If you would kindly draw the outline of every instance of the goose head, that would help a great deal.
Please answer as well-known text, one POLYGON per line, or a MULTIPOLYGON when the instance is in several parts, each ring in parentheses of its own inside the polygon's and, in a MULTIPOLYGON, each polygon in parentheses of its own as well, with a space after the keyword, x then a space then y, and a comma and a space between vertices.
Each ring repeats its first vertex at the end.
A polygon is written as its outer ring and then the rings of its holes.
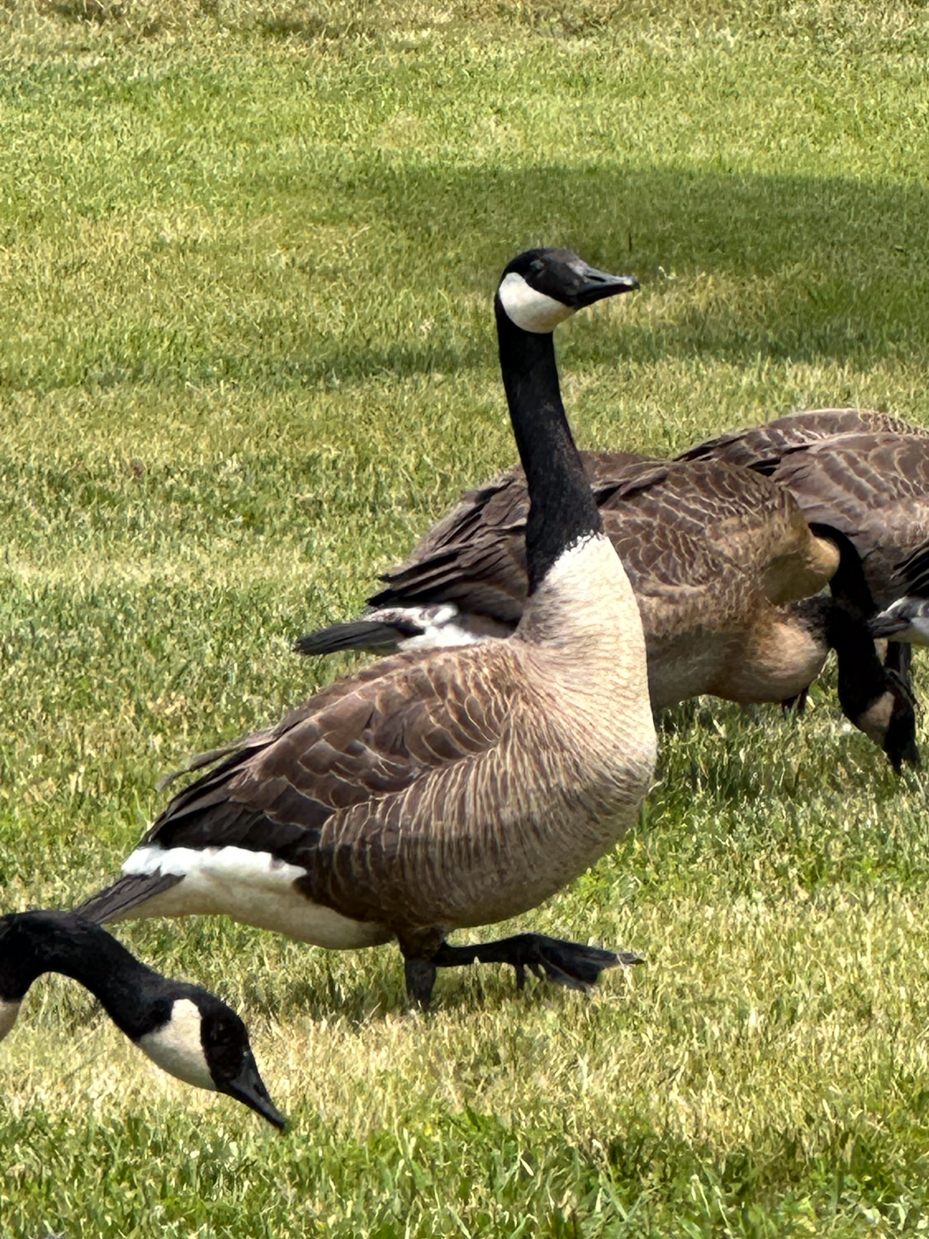
POLYGON ((899 642, 921 645, 929 645, 929 600, 909 596, 898 599, 889 607, 875 616, 869 623, 869 631, 874 638, 889 638, 899 642))
POLYGON ((214 995, 196 986, 168 982, 166 991, 151 1009, 151 1018, 159 1022, 133 1040, 162 1069, 188 1084, 231 1096, 255 1111, 278 1129, 284 1129, 285 1120, 273 1104, 258 1071, 250 1046, 247 1030, 239 1016, 214 995))
POLYGON ((505 269, 498 287, 496 299, 499 308, 514 325, 524 331, 536 334, 548 334, 577 311, 602 299, 637 289, 639 285, 634 276, 616 275, 592 267, 571 251, 555 248, 540 248, 524 252, 512 260, 505 269))
POLYGON ((0 1042, 12 1030, 23 1000, 34 981, 44 973, 56 972, 76 979, 99 999, 113 1022, 162 1069, 193 1086, 227 1094, 254 1110, 280 1130, 286 1123, 271 1101, 252 1054, 247 1029, 237 1014, 217 997, 201 987, 165 977, 142 963, 101 927, 79 914, 52 910, 35 910, 0 916, 0 1042))

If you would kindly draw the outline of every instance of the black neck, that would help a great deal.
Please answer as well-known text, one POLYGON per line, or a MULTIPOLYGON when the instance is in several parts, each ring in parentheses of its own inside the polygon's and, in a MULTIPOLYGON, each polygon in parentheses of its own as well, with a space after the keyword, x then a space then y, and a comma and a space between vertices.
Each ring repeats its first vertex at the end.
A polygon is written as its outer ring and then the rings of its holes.
POLYGON ((179 992, 168 995, 166 979, 143 964, 102 928, 74 914, 43 910, 0 918, 0 1000, 20 1002, 34 981, 44 973, 55 972, 75 979, 98 998, 113 1021, 126 1035, 135 1040, 168 1021, 174 997, 184 996, 179 992))
POLYGON ((838 668, 838 692, 840 704, 845 715, 853 721, 861 715, 889 690, 888 678, 864 619, 855 615, 842 605, 833 605, 829 615, 827 630, 827 642, 836 652, 838 668))
POLYGON ((832 541, 839 551, 839 565, 830 582, 833 603, 827 620, 827 641, 836 652, 838 664, 838 693, 843 712, 853 721, 860 716, 888 690, 887 676, 866 623, 877 611, 857 550, 849 538, 827 524, 811 523, 810 528, 815 535, 832 541))
POLYGON ((562 403, 552 333, 530 333, 516 326, 505 313, 498 298, 495 303, 501 369, 516 443, 526 476, 530 505, 526 528, 526 551, 529 591, 532 596, 563 551, 583 537, 603 529, 585 469, 575 445, 562 403))
POLYGON ((818 537, 832 541, 839 551, 839 565, 829 584, 833 599, 850 614, 862 619, 869 619, 877 613, 877 608, 866 580, 860 556, 853 542, 844 534, 826 524, 812 522, 810 526, 811 531, 818 537))

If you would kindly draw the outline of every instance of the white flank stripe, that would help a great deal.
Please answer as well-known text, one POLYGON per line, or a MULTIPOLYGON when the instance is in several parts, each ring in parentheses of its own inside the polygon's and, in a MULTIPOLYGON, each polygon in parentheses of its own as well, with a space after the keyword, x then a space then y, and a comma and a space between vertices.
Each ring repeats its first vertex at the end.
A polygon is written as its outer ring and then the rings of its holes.
POLYGON ((281 861, 268 852, 257 852, 232 846, 195 849, 181 847, 165 849, 152 844, 138 848, 126 861, 122 870, 127 876, 173 874, 184 880, 127 912, 127 918, 203 914, 225 914, 243 923, 278 932, 294 939, 333 949, 352 949, 387 942, 394 936, 385 926, 376 923, 356 921, 313 901, 296 889, 293 882, 307 874, 305 868, 281 861))

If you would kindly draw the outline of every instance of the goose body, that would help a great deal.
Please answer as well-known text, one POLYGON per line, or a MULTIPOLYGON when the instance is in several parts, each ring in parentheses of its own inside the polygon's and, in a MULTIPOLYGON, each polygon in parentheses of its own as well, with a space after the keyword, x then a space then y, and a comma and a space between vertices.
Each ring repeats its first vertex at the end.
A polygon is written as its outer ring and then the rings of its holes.
MULTIPOLYGON (((705 692, 743 702, 782 700, 795 696, 817 676, 828 653, 824 601, 810 598, 830 582, 840 557, 833 541, 813 534, 794 500, 779 487, 746 469, 713 462, 680 463, 643 460, 624 453, 582 453, 604 527, 623 563, 639 604, 646 641, 651 702, 657 709, 705 692)), ((424 537, 405 562, 384 575, 385 588, 369 599, 370 612, 362 620, 321 630, 297 642, 301 652, 316 654, 375 645, 411 648, 509 635, 520 621, 528 593, 524 533, 529 503, 524 473, 518 466, 470 493, 424 537)))
POLYGON ((566 251, 543 250, 521 255, 505 271, 495 300, 501 364, 511 417, 533 500, 526 530, 530 596, 510 641, 399 653, 325 689, 274 727, 251 737, 173 799, 126 863, 123 878, 85 904, 81 911, 99 921, 214 911, 336 950, 398 939, 405 958, 410 995, 427 1003, 437 968, 491 958, 543 972, 568 985, 583 986, 621 958, 607 952, 528 934, 477 947, 454 948, 444 940, 455 929, 492 923, 533 908, 596 861, 630 825, 652 777, 655 755, 641 622, 629 581, 603 530, 561 405, 551 331, 576 308, 636 286, 634 281, 597 272, 566 251))
POLYGON ((76 979, 97 996, 116 1025, 163 1070, 194 1086, 228 1094, 253 1109, 281 1129, 285 1121, 273 1105, 257 1070, 244 1023, 227 1005, 201 987, 168 979, 144 965, 98 925, 76 914, 57 911, 32 911, 0 917, 0 1041, 12 1030, 22 1002, 34 981, 45 972, 56 972, 76 979))
POLYGON ((679 459, 738 463, 763 474, 790 492, 809 521, 824 523, 848 537, 861 560, 868 591, 881 614, 873 618, 872 633, 889 639, 885 662, 892 703, 874 679, 868 691, 859 685, 857 697, 870 697, 863 729, 906 760, 918 763, 913 695, 909 680, 909 649, 901 643, 922 644, 920 565, 929 559, 929 431, 876 411, 853 409, 823 409, 790 415, 755 428, 728 433, 688 450, 679 459), (916 623, 899 624, 907 613, 916 623), (898 737, 888 745, 888 730, 898 737))
POLYGON ((785 456, 794 449, 805 449, 825 440, 846 435, 866 434, 929 437, 929 430, 917 427, 895 416, 879 411, 848 407, 807 410, 783 416, 755 427, 730 431, 694 446, 679 454, 676 459, 681 461, 715 459, 747 467, 764 474, 771 474, 785 456))
POLYGON ((854 544, 862 560, 866 579, 877 606, 888 607, 901 596, 906 584, 905 565, 929 546, 929 432, 882 413, 864 410, 815 410, 791 415, 745 431, 731 432, 688 450, 680 460, 711 460, 741 464, 765 475, 790 492, 809 521, 825 523, 846 535, 854 544))

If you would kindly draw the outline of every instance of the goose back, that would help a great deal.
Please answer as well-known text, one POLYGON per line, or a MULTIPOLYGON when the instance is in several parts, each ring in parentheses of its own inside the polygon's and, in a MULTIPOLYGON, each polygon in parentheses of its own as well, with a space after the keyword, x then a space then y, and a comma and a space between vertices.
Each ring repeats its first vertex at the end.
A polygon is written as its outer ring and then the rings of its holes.
POLYGON ((730 431, 692 447, 677 456, 677 460, 716 459, 747 467, 762 473, 772 473, 784 456, 793 449, 810 446, 822 440, 841 435, 866 433, 929 436, 929 430, 917 427, 885 412, 855 408, 824 408, 793 413, 752 428, 730 431))

